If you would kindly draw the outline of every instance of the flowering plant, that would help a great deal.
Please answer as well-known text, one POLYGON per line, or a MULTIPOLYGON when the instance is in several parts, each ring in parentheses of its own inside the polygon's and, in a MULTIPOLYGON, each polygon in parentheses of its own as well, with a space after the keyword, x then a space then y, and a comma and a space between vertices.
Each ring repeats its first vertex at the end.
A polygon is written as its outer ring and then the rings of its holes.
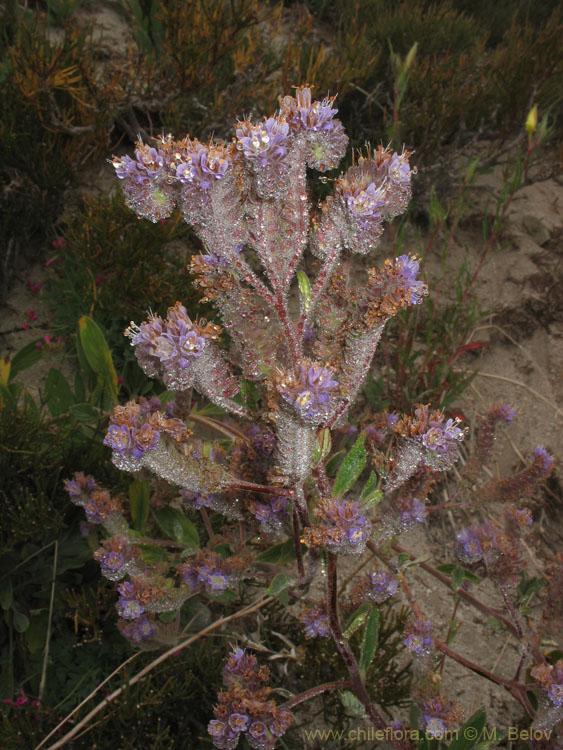
MULTIPOLYGON (((167 386, 160 398, 141 399, 114 408, 105 440, 117 468, 135 474, 130 523, 120 500, 80 473, 66 483, 72 501, 84 507, 90 522, 102 524, 109 535, 95 555, 105 576, 117 583, 120 632, 143 649, 173 643, 180 627, 182 604, 194 595, 228 603, 243 580, 264 582, 263 563, 272 559, 271 551, 293 545, 294 575, 280 574, 267 582, 271 596, 289 595, 300 606, 306 638, 333 637, 351 681, 320 686, 278 705, 273 699, 266 668, 236 646, 223 673, 225 687, 208 730, 217 748, 235 748, 243 735, 252 748, 271 748, 293 723, 293 706, 326 690, 350 688, 375 727, 387 731, 390 726, 369 696, 364 677, 376 650, 378 610, 404 595, 414 615, 404 634, 404 648, 413 658, 413 699, 419 710, 419 728, 433 739, 460 722, 461 710, 441 693, 435 659, 439 651, 504 686, 535 716, 519 674, 529 652, 537 659, 536 679, 557 711, 561 706, 560 666, 551 671, 533 638, 527 638, 509 589, 522 569, 518 537, 531 515, 514 504, 549 474, 554 459, 539 447, 529 468, 510 479, 482 484, 477 470, 490 459, 495 427, 513 419, 511 407, 496 406, 484 417, 476 438, 476 451, 462 470, 458 493, 443 506, 432 506, 428 499, 441 474, 457 462, 465 432, 459 420, 421 403, 412 414, 381 413, 353 426, 346 424, 387 321, 428 294, 415 255, 401 255, 367 271, 363 285, 353 286, 349 272, 352 258, 375 250, 385 224, 408 207, 413 173, 408 150, 398 154, 382 147, 364 153, 334 181, 334 192, 314 208, 307 187, 307 167, 323 172, 338 165, 349 143, 331 97, 314 102, 310 87, 299 87, 293 96, 282 97, 275 116, 237 122, 232 143, 161 137, 151 146, 138 142, 134 159, 126 156, 112 160, 129 206, 141 217, 160 222, 178 208, 204 244, 205 252, 192 259, 191 271, 205 301, 214 301, 223 325, 191 319, 180 301, 170 308, 166 319, 154 314, 126 331, 143 372, 167 386), (496 581, 523 647, 522 664, 512 682, 487 673, 443 644, 411 594, 405 575, 411 556, 396 544, 397 535, 444 507, 468 507, 485 499, 506 504, 506 529, 489 524, 470 526, 458 535, 459 559, 496 581), (368 547, 382 562, 338 601, 338 569, 344 556, 361 555, 368 547), (366 629, 361 654, 355 655, 338 610, 359 607, 351 622, 366 629), (359 429, 359 435, 332 478, 328 468, 333 442, 342 444, 359 429), (222 421, 198 413, 194 390, 218 408, 222 421), (320 568, 327 569, 324 602, 310 600, 320 568), (193 433, 201 425, 220 431, 229 441, 207 441, 193 433), (308 247, 316 260, 314 281, 298 267, 308 247), (152 521, 169 537, 157 544, 143 534, 152 521), (372 469, 362 490, 356 487, 369 459, 372 469), (150 522, 148 477, 155 478, 150 522), (202 543, 194 519, 198 513, 207 539, 202 543), (221 345, 223 329, 230 343, 221 345)), ((466 590, 469 583, 481 580, 470 570, 454 564, 449 577, 428 566, 429 570, 486 611, 466 590)), ((412 747, 412 739, 398 731, 390 736, 395 747, 412 747)))

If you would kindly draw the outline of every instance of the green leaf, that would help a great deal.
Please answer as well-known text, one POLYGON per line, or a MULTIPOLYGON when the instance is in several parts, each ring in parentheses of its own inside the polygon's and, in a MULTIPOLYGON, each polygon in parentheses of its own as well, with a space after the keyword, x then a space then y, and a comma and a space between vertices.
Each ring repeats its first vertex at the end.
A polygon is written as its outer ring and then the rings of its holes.
POLYGON ((83 379, 77 371, 74 377, 74 386, 75 402, 81 403, 86 401, 86 391, 85 384, 83 379))
POLYGON ((327 476, 333 476, 337 469, 343 461, 344 455, 344 451, 340 450, 332 456, 326 464, 325 469, 327 476))
POLYGON ((11 360, 10 366, 9 381, 18 373, 36 364, 42 356, 42 352, 36 345, 36 341, 30 343, 17 352, 11 360))
POLYGON ((131 512, 134 528, 138 531, 143 531, 148 517, 150 496, 150 484, 148 480, 133 481, 129 486, 129 499, 131 512))
POLYGON ((380 612, 378 608, 374 608, 369 615, 365 628, 359 662, 360 674, 365 675, 375 653, 377 646, 379 632, 380 612))
POLYGON ((279 573, 281 574, 276 575, 267 590, 267 594, 271 596, 278 596, 279 593, 286 590, 293 582, 293 579, 289 576, 283 573, 279 573))
POLYGON ((177 615, 177 610, 172 610, 174 611, 163 612, 158 615, 159 619, 162 623, 167 624, 171 622, 175 619, 177 615))
POLYGON ((22 613, 16 610, 13 610, 12 615, 12 620, 14 628, 17 632, 22 633, 26 631, 29 626, 30 622, 28 617, 22 613))
POLYGON ((30 622, 25 634, 27 645, 31 653, 39 652, 45 645, 47 635, 48 623, 48 611, 45 610, 31 617, 30 622))
POLYGON ((342 704, 349 714, 363 718, 367 718, 366 712, 364 706, 352 692, 348 690, 339 691, 339 696, 342 704))
POLYGON ((109 348, 102 331, 92 319, 83 315, 78 321, 79 337, 85 357, 89 365, 101 381, 105 390, 114 404, 117 400, 117 376, 109 348))
POLYGON ((9 575, 8 577, 3 579, 0 583, 0 605, 3 610, 7 610, 11 607, 13 600, 13 590, 11 578, 9 575))
POLYGON ((199 535, 197 530, 193 523, 180 511, 171 507, 167 507, 153 512, 155 519, 160 527, 168 537, 182 543, 188 548, 195 549, 199 549, 199 535))
POLYGON ((460 566, 456 565, 452 574, 451 579, 451 586, 454 591, 457 591, 462 585, 464 581, 465 576, 464 575, 464 569, 460 566))
POLYGON ((70 411, 80 424, 93 425, 97 425, 100 419, 100 412, 90 404, 86 403, 75 403, 70 406, 70 411))
MULTIPOLYGON (((265 550, 257 555, 256 560, 257 562, 282 565, 294 561, 296 556, 294 544, 292 539, 289 539, 284 542, 273 546, 265 550)), ((301 545, 301 548, 304 552, 306 549, 305 545, 301 545)))
POLYGON ((404 563, 410 562, 410 555, 407 553, 403 553, 403 552, 399 554, 398 559, 398 567, 401 568, 406 564, 404 563))
POLYGON ((449 750, 469 750, 477 744, 486 724, 486 714, 483 708, 476 711, 460 729, 457 738, 450 745, 449 750))
POLYGON ((316 438, 312 456, 312 461, 313 467, 316 467, 319 463, 322 460, 329 454, 332 446, 330 430, 327 428, 323 428, 318 431, 316 438))
POLYGON ((436 192, 432 186, 430 193, 430 199, 429 214, 432 227, 433 226, 438 225, 442 225, 445 221, 447 217, 447 211, 442 206, 439 201, 436 192))
POLYGON ((373 606, 370 602, 364 602, 349 618, 345 628, 344 635, 345 638, 349 639, 353 634, 365 621, 373 606))
POLYGON ((375 472, 372 471, 361 493, 361 501, 367 506, 374 506, 380 502, 383 497, 384 492, 376 487, 378 480, 378 478, 375 472))
POLYGON ((230 603, 235 600, 236 600, 237 596, 235 592, 231 589, 227 589, 222 592, 219 596, 213 597, 213 601, 226 604, 230 603))
POLYGON ((421 710, 413 703, 410 708, 409 715, 409 722, 411 726, 416 730, 419 726, 421 714, 421 710))
POLYGON ((311 303, 312 296, 311 293, 311 289, 309 280, 306 274, 301 271, 297 272, 298 284, 299 290, 303 304, 303 308, 306 312, 309 308, 311 303))
POLYGON ((352 486, 361 473, 366 463, 366 457, 364 444, 365 440, 365 433, 361 433, 354 445, 343 461, 339 469, 334 483, 333 492, 336 497, 341 495, 352 486))
POLYGON ((53 417, 57 417, 69 410, 71 406, 75 401, 70 385, 64 375, 57 369, 51 368, 48 373, 44 390, 45 400, 50 413, 53 417))
POLYGON ((145 544, 139 546, 142 560, 148 563, 165 562, 169 560, 168 555, 165 549, 157 545, 143 545, 145 544))

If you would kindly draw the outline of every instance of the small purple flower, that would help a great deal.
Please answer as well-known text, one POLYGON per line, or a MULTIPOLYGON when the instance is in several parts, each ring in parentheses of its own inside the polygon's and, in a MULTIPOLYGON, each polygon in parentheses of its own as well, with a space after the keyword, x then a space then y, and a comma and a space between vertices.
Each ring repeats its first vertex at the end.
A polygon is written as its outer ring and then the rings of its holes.
POLYGON ((408 159, 404 154, 398 154, 396 151, 391 157, 387 164, 388 164, 387 174, 390 181, 394 184, 404 189, 410 188, 412 170, 411 170, 408 159))
POLYGON ((553 456, 542 446, 537 446, 534 450, 534 459, 535 463, 539 466, 542 471, 546 472, 550 472, 555 460, 553 456))
POLYGON ((73 502, 80 497, 88 497, 96 487, 95 479, 91 476, 86 476, 81 472, 76 472, 72 480, 64 480, 64 487, 73 502))
POLYGON ((136 619, 144 612, 144 608, 139 602, 134 599, 119 599, 116 605, 116 608, 119 616, 125 619, 136 619))
POLYGON ((206 145, 196 141, 184 143, 184 150, 180 152, 181 162, 176 166, 175 175, 180 182, 186 185, 189 191, 196 189, 204 193, 210 190, 216 181, 223 179, 231 163, 231 158, 224 144, 218 143, 206 145))
POLYGON ((245 731, 250 721, 249 717, 243 714, 237 713, 232 713, 229 718, 229 725, 232 730, 238 733, 245 731))
POLYGON ((248 733, 255 739, 260 739, 264 737, 267 730, 266 726, 263 722, 259 721, 254 721, 248 729, 248 733))
POLYGON ((513 420, 516 415, 516 410, 507 404, 505 405, 500 405, 498 409, 498 417, 504 421, 504 422, 509 423, 513 420))
POLYGON ((209 722, 208 727, 208 732, 212 737, 217 738, 221 738, 225 733, 227 729, 227 725, 222 721, 214 719, 209 722))
POLYGON ((236 131, 238 141, 237 148, 244 153, 245 157, 262 169, 275 168, 280 169, 287 150, 283 144, 287 141, 289 133, 289 126, 284 119, 269 117, 263 123, 253 124, 249 121, 239 122, 236 131))
POLYGON ((198 589, 203 586, 208 593, 214 595, 218 595, 225 591, 234 579, 225 567, 227 563, 225 563, 219 554, 209 551, 202 551, 198 555, 182 564, 177 569, 184 583, 186 583, 191 591, 198 589))
POLYGON ((446 726, 444 722, 441 718, 425 715, 423 717, 426 723, 425 730, 428 737, 436 739, 441 739, 446 731, 446 726))
POLYGON ((153 625, 144 614, 130 622, 124 622, 122 619, 118 624, 118 626, 122 635, 132 642, 137 644, 151 637, 156 630, 153 625))
POLYGON ((369 582, 369 586, 367 590, 367 598, 375 603, 380 604, 396 594, 398 590, 398 582, 395 578, 384 571, 379 571, 371 572, 369 582))
POLYGON ((350 212, 355 218, 359 219, 362 225, 371 222, 377 223, 382 221, 381 209, 385 206, 385 192, 382 188, 378 189, 372 181, 366 188, 358 188, 352 193, 343 192, 347 206, 350 212))
POLYGON ((418 618, 410 627, 410 632, 404 640, 405 648, 411 653, 423 656, 427 655, 432 651, 433 641, 431 634, 432 630, 432 623, 418 618))
POLYGON ((426 519, 428 512, 424 504, 416 497, 411 499, 404 501, 401 506, 400 518, 402 523, 409 526, 413 525, 416 523, 421 523, 426 519))
POLYGON ((395 266, 400 268, 402 274, 402 278, 407 292, 410 296, 409 300, 410 304, 418 304, 427 292, 427 288, 423 282, 416 279, 416 276, 419 270, 420 265, 418 261, 415 257, 408 255, 401 255, 395 261, 395 266))
POLYGON ((468 562, 474 562, 478 560, 482 557, 482 550, 480 542, 478 527, 468 527, 457 534, 457 543, 461 546, 460 557, 468 562))
POLYGON ((322 607, 317 605, 309 609, 301 615, 300 620, 305 627, 306 637, 309 639, 319 637, 326 637, 330 635, 330 629, 328 616, 322 607))
POLYGON ((559 707, 563 706, 563 684, 553 683, 549 688, 547 692, 548 696, 552 702, 555 706, 559 707))
POLYGON ((330 398, 331 392, 338 387, 338 382, 333 379, 333 372, 330 368, 312 364, 308 366, 301 362, 296 371, 281 379, 278 388, 284 399, 293 405, 301 417, 307 421, 318 423, 330 413, 330 398))

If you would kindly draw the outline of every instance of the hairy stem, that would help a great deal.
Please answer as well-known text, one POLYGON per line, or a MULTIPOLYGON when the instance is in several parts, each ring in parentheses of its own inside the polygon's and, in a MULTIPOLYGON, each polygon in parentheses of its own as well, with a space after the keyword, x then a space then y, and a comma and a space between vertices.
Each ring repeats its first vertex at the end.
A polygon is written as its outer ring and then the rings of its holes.
MULTIPOLYGON (((357 697, 361 702, 369 718, 378 729, 385 730, 387 724, 374 707, 371 701, 352 650, 343 635, 338 614, 337 555, 328 552, 327 599, 327 609, 330 627, 332 636, 349 672, 354 691, 357 697)), ((399 750, 403 750, 406 746, 402 741, 392 740, 393 746, 399 750)))

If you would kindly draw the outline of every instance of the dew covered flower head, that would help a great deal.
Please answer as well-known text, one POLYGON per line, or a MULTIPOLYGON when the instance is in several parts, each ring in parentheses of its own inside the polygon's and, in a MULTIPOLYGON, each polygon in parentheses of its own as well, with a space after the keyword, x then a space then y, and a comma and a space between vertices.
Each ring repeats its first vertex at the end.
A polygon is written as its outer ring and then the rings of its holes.
POLYGON ((220 327, 210 322, 200 323, 191 321, 184 306, 178 301, 174 306, 169 308, 166 321, 157 315, 152 315, 139 326, 133 323, 124 332, 130 339, 140 366, 149 377, 160 377, 170 390, 183 390, 191 385, 193 380, 193 362, 203 356, 208 342, 217 339, 221 331, 220 327))
POLYGON ((337 393, 338 382, 335 378, 333 369, 310 360, 302 360, 294 371, 280 372, 277 378, 277 385, 278 391, 286 402, 291 405, 303 420, 315 424, 320 424, 330 415, 334 407, 332 397, 337 393))

